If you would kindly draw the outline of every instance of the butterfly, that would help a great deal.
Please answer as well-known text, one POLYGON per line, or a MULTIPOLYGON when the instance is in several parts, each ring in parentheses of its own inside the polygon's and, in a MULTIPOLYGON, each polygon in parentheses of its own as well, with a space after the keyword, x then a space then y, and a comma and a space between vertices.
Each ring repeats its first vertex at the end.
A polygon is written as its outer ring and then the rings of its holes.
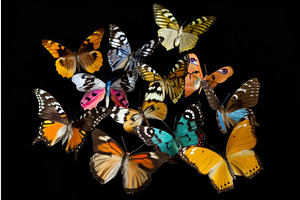
POLYGON ((110 65, 112 69, 112 71, 119 69, 124 68, 124 70, 133 70, 136 62, 140 62, 140 59, 148 56, 152 54, 155 48, 163 41, 163 37, 159 37, 150 41, 142 46, 141 48, 134 52, 131 51, 131 48, 127 38, 122 30, 117 26, 111 23, 109 27, 110 35, 109 41, 110 45, 114 48, 108 51, 108 60, 110 65))
POLYGON ((105 184, 115 177, 119 170, 123 176, 123 183, 124 189, 127 194, 132 194, 138 192, 146 187, 149 183, 151 179, 151 173, 154 173, 168 158, 168 154, 160 152, 151 152, 153 151, 137 153, 133 154, 128 152, 125 153, 118 143, 114 140, 108 135, 99 129, 95 129, 92 133, 93 143, 93 149, 95 153, 90 159, 90 168, 94 178, 98 180, 101 184, 105 184))
POLYGON ((109 98, 111 97, 112 101, 114 101, 116 106, 127 107, 129 106, 128 100, 125 92, 131 92, 134 90, 136 82, 138 76, 137 72, 133 71, 128 71, 118 79, 112 83, 112 81, 109 81, 105 84, 104 82, 92 75, 84 73, 79 73, 75 74, 72 78, 72 82, 76 85, 77 90, 82 92, 86 92, 82 100, 81 101, 81 105, 85 110, 95 108, 99 102, 101 102, 105 98, 105 103, 107 108, 109 105, 109 98))
POLYGON ((33 144, 39 141, 44 141, 48 147, 52 146, 62 140, 62 144, 67 143, 65 151, 68 153, 73 151, 75 154, 75 159, 77 158, 77 154, 79 150, 82 146, 84 142, 87 132, 91 131, 106 117, 110 114, 110 109, 102 108, 96 108, 86 112, 82 115, 75 121, 69 121, 68 117, 61 106, 57 101, 51 94, 44 90, 40 89, 35 89, 34 92, 37 98, 39 106, 38 114, 40 118, 45 119, 41 124, 39 128, 39 132, 38 136, 34 139, 33 144))
POLYGON ((187 67, 189 59, 188 55, 186 55, 176 63, 174 68, 173 68, 168 76, 163 78, 152 68, 148 65, 146 64, 142 64, 137 67, 138 71, 141 76, 145 81, 150 82, 149 87, 145 95, 145 101, 164 101, 165 97, 165 95, 169 94, 170 99, 172 100, 174 104, 177 102, 182 95, 184 90, 184 75, 185 77, 187 71, 187 67))
POLYGON ((112 113, 109 115, 117 122, 123 124, 123 126, 126 132, 133 134, 135 134, 134 130, 133 132, 133 127, 141 125, 143 121, 144 122, 149 126, 150 126, 148 119, 153 119, 164 120, 166 116, 167 112, 167 107, 165 103, 152 101, 148 102, 144 101, 142 107, 139 107, 138 110, 133 109, 129 108, 119 107, 113 107, 112 109, 112 113))
POLYGON ((102 39, 104 33, 104 29, 100 28, 92 33, 82 44, 79 49, 77 53, 76 52, 72 53, 70 50, 58 43, 51 40, 44 39, 42 42, 43 46, 51 53, 53 57, 57 59, 55 63, 57 72, 64 77, 71 78, 76 71, 76 67, 80 72, 80 65, 86 71, 90 73, 94 73, 94 72, 99 70, 102 65, 103 60, 102 55, 97 49, 100 47, 100 43, 102 39))
POLYGON ((142 139, 148 146, 154 146, 155 149, 165 153, 169 153, 169 161, 173 162, 173 160, 178 154, 178 150, 186 146, 193 145, 201 144, 204 139, 204 133, 200 129, 204 122, 204 120, 200 106, 200 102, 196 102, 188 107, 182 115, 180 119, 174 132, 170 134, 160 129, 150 127, 142 126, 137 126, 132 129, 137 133, 138 137, 142 139))
POLYGON ((198 58, 195 54, 192 53, 188 54, 188 55, 190 59, 189 61, 188 70, 187 74, 185 78, 185 97, 189 96, 194 92, 199 89, 199 95, 202 89, 201 85, 201 81, 204 80, 214 89, 217 85, 217 84, 222 83, 228 79, 233 74, 233 70, 230 66, 226 66, 219 69, 213 73, 204 77, 201 68, 198 58))
POLYGON ((198 40, 198 35, 202 34, 215 22, 216 18, 215 16, 204 16, 193 21, 183 28, 183 26, 179 26, 178 22, 170 11, 164 7, 158 4, 154 4, 153 7, 155 22, 160 28, 158 31, 158 35, 164 38, 162 44, 167 50, 167 51, 172 49, 175 47, 179 47, 179 53, 186 51, 190 49, 194 48, 198 40))
POLYGON ((243 117, 250 114, 254 116, 253 110, 249 109, 257 104, 260 86, 260 84, 257 78, 252 78, 243 84, 232 96, 227 105, 226 110, 222 104, 221 106, 217 97, 212 89, 206 81, 202 81, 202 85, 210 106, 214 110, 216 110, 216 118, 218 122, 218 125, 222 133, 226 134, 227 132, 226 127, 230 128, 230 124, 233 126, 243 117))
POLYGON ((228 140, 225 155, 221 155, 212 150, 202 146, 189 146, 185 147, 179 151, 180 157, 191 166, 197 169, 199 173, 204 175, 208 174, 212 184, 219 193, 234 188, 233 179, 236 179, 236 176, 243 176, 249 178, 253 177, 262 169, 260 161, 258 157, 252 149, 255 147, 257 139, 256 140, 255 134, 254 125, 253 127, 251 116, 246 116, 235 126, 228 140))

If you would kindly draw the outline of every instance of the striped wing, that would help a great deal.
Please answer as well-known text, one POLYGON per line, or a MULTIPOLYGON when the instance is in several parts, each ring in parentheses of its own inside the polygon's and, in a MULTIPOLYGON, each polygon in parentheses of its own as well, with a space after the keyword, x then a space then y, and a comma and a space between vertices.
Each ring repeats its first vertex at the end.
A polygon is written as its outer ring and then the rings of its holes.
POLYGON ((81 92, 86 92, 94 90, 103 89, 105 89, 106 85, 105 83, 96 77, 90 74, 84 73, 77 73, 72 77, 72 81, 76 86, 77 90, 81 92))
POLYGON ((210 26, 215 22, 216 18, 215 16, 204 16, 202 17, 197 19, 188 24, 183 30, 183 32, 192 33, 190 34, 198 35, 202 34, 207 31, 210 26))
POLYGON ((187 68, 189 61, 189 57, 190 56, 186 55, 176 63, 174 68, 171 71, 168 77, 167 78, 167 83, 166 87, 167 93, 168 93, 170 98, 173 102, 174 104, 177 103, 177 102, 182 95, 184 90, 185 84, 185 80, 184 78, 187 72, 187 68))
POLYGON ((153 6, 154 18, 157 25, 161 28, 170 28, 174 29, 179 30, 179 26, 178 23, 173 15, 169 10, 162 6, 158 4, 154 4, 153 6))
POLYGON ((168 154, 167 154, 160 152, 140 152, 142 153, 137 153, 129 156, 128 162, 124 163, 122 172, 123 176, 123 183, 125 191, 128 194, 132 194, 136 192, 138 192, 143 189, 148 185, 151 180, 151 173, 154 173, 168 158, 168 154))

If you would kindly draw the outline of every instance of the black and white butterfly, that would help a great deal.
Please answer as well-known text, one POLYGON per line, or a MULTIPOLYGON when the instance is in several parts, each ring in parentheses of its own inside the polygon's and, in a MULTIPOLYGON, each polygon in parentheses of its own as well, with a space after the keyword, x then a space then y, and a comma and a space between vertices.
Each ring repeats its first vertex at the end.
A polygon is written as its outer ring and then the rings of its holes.
MULTIPOLYGON (((216 111, 216 118, 220 129, 222 133, 226 134, 227 132, 226 127, 230 128, 230 125, 234 126, 238 121, 247 115, 252 115, 255 120, 253 111, 248 108, 255 106, 258 101, 259 92, 260 88, 260 84, 257 78, 252 78, 244 83, 232 96, 227 105, 226 108, 220 104, 218 99, 210 85, 205 81, 201 83, 208 101, 211 108, 216 111)), ((256 126, 258 124, 255 122, 256 126)))
POLYGON ((144 58, 152 54, 155 48, 163 41, 163 37, 159 37, 150 41, 142 46, 141 48, 134 52, 131 49, 130 45, 126 36, 124 32, 117 26, 111 23, 109 27, 110 35, 109 41, 110 45, 114 48, 108 51, 108 60, 111 67, 113 71, 124 68, 125 72, 127 70, 133 70, 136 63, 142 61, 142 58, 144 58))
POLYGON ((65 151, 69 153, 70 152, 75 152, 75 159, 77 158, 77 154, 79 150, 84 142, 87 132, 91 131, 106 117, 111 114, 111 109, 103 108, 95 108, 91 110, 87 111, 76 120, 69 120, 65 112, 59 103, 51 94, 44 90, 36 88, 34 92, 37 98, 39 105, 39 109, 38 114, 40 118, 45 119, 41 124, 39 128, 39 133, 33 142, 33 144, 39 141, 44 141, 49 147, 54 145, 60 141, 62 141, 62 144, 67 143, 65 151))
POLYGON ((81 105, 85 110, 95 108, 99 102, 105 98, 105 103, 107 108, 109 105, 109 98, 115 102, 115 106, 128 107, 129 105, 125 91, 126 92, 131 92, 134 90, 136 82, 138 75, 136 71, 127 71, 127 72, 120 77, 120 78, 113 82, 111 80, 106 83, 94 76, 89 74, 83 73, 79 73, 75 74, 72 78, 72 82, 76 85, 77 90, 82 92, 86 92, 82 100, 81 101, 81 105))

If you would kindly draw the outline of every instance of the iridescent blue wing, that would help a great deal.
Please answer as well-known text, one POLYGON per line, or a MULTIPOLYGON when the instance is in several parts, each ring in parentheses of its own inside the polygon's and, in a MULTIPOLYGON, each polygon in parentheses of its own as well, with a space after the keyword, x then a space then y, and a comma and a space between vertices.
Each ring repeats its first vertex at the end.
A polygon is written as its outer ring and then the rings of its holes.
POLYGON ((200 102, 197 102, 189 106, 183 114, 178 123, 176 129, 174 133, 174 137, 176 137, 176 139, 180 144, 180 148, 187 147, 185 146, 192 145, 199 145, 203 142, 204 138, 204 134, 201 130, 200 127, 203 125, 204 121, 203 115, 201 110, 201 106, 200 102))
POLYGON ((133 128, 136 133, 137 133, 138 137, 142 139, 145 143, 145 144, 149 146, 153 146, 155 150, 158 150, 162 152, 170 154, 169 155, 169 159, 171 159, 175 157, 178 153, 179 148, 179 144, 175 141, 172 135, 160 129, 144 126, 137 126, 133 128))

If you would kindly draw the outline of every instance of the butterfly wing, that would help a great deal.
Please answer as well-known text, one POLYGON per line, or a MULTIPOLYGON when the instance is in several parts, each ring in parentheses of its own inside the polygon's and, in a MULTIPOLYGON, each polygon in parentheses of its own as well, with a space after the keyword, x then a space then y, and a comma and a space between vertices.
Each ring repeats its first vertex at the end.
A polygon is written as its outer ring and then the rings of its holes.
POLYGON ((204 175, 208 174, 212 184, 219 193, 233 188, 233 178, 229 170, 226 160, 222 158, 222 156, 213 151, 209 149, 204 147, 196 146, 193 145, 185 147, 179 151, 179 154, 182 159, 191 166, 196 169, 199 173, 204 175))
POLYGON ((216 17, 214 16, 204 16, 200 18, 199 18, 194 21, 193 21, 190 23, 183 29, 182 34, 180 37, 179 52, 180 53, 188 50, 194 48, 198 40, 198 35, 200 35, 207 31, 208 28, 213 24, 216 19, 216 17))
POLYGON ((124 68, 124 70, 128 70, 126 69, 131 66, 131 61, 129 58, 132 52, 131 53, 131 48, 127 38, 124 32, 117 26, 113 24, 110 24, 109 28, 110 34, 109 42, 110 44, 114 49, 109 50, 108 55, 108 60, 110 65, 112 69, 112 71, 114 71, 118 69, 124 68))
POLYGON ((191 145, 195 145, 200 144, 203 142, 204 138, 204 134, 201 130, 200 127, 204 124, 204 120, 202 111, 201 110, 201 106, 200 102, 196 102, 188 107, 182 115, 177 125, 174 135, 174 137, 176 137, 179 142, 181 146, 181 148, 184 147, 191 145))
POLYGON ((100 43, 104 34, 104 28, 100 28, 92 33, 82 44, 79 49, 77 55, 77 59, 80 64, 84 70, 90 73, 94 73, 95 71, 99 71, 99 70, 102 65, 103 61, 102 54, 98 51, 96 50, 100 47, 100 43))
POLYGON ((216 117, 220 131, 225 134, 227 133, 227 131, 226 127, 230 127, 226 115, 225 108, 221 105, 220 105, 219 101, 212 88, 204 79, 202 82, 201 80, 201 84, 204 90, 204 92, 206 96, 210 106, 213 110, 216 110, 216 117))
POLYGON ((167 154, 160 152, 143 152, 135 154, 129 156, 128 162, 127 159, 124 163, 122 171, 123 177, 123 181, 125 192, 128 194, 132 194, 136 192, 138 192, 146 187, 149 183, 151 179, 151 173, 154 173, 168 158, 168 154, 167 154))
POLYGON ((51 94, 44 90, 36 88, 34 92, 37 98, 39 106, 38 116, 41 118, 46 120, 40 124, 42 125, 39 128, 39 132, 38 136, 34 139, 33 144, 34 144, 39 141, 44 141, 47 145, 48 146, 52 146, 54 145, 64 137, 68 123, 68 118, 60 104, 57 101, 51 94))
POLYGON ((149 101, 151 102, 145 101, 144 102, 142 108, 143 111, 146 118, 162 120, 164 120, 166 116, 167 112, 167 108, 166 104, 165 104, 161 102, 149 101))
POLYGON ((76 70, 76 67, 77 63, 75 55, 68 49, 62 45, 58 43, 51 40, 46 40, 45 38, 42 42, 43 46, 49 51, 54 58, 58 58, 57 59, 55 63, 57 72, 64 77, 70 78, 71 77, 72 77, 76 70))
POLYGON ((108 135, 102 131, 98 129, 96 129, 92 132, 93 144, 93 149, 95 153, 90 159, 90 169, 92 173, 94 178, 100 182, 101 184, 105 184, 106 183, 116 176, 117 173, 121 167, 123 158, 125 155, 124 151, 122 149, 119 144, 108 135))
POLYGON ((226 108, 226 112, 228 117, 228 121, 233 125, 243 117, 250 114, 254 115, 252 111, 253 110, 247 109, 256 105, 258 101, 259 90, 260 88, 260 84, 257 78, 253 78, 244 83, 233 95, 229 101, 226 108))
POLYGON ((262 169, 261 164, 259 158, 254 154, 256 153, 252 150, 256 146, 257 138, 256 140, 254 122, 253 116, 249 115, 241 119, 235 126, 229 138, 226 149, 226 154, 228 161, 231 165, 233 169, 235 175, 243 176, 248 178, 252 178, 254 176, 262 169))
POLYGON ((74 152, 75 154, 75 160, 77 157, 78 151, 80 150, 85 140, 85 139, 87 132, 91 131, 105 118, 109 115, 110 115, 111 110, 106 108, 94 108, 94 109, 87 111, 78 119, 72 123, 72 134, 69 135, 67 145, 65 150, 69 153, 70 152, 74 152))
POLYGON ((154 18, 157 25, 161 28, 170 28, 178 30, 179 28, 178 22, 176 20, 172 13, 167 9, 161 5, 157 4, 154 4, 153 6, 154 18))
MULTIPOLYGON (((203 74, 201 68, 200 63, 197 56, 195 54, 191 53, 192 54, 188 54, 189 58, 189 61, 187 74, 185 78, 185 97, 186 97, 190 96, 193 92, 199 89, 201 85, 201 81, 203 78, 203 74)), ((199 92, 200 93, 201 89, 199 92)))
POLYGON ((222 83, 228 79, 229 77, 233 75, 233 70, 230 66, 226 66, 219 69, 213 73, 209 75, 207 75, 202 79, 205 80, 213 89, 218 85, 216 84, 222 83))
POLYGON ((148 82, 150 82, 149 85, 147 92, 146 92, 144 101, 163 101, 165 97, 165 89, 164 84, 162 80, 162 78, 153 68, 148 65, 144 64, 142 64, 137 67, 139 73, 143 79, 144 80, 148 82))
POLYGON ((172 160, 178 153, 180 146, 174 139, 172 135, 160 129, 144 126, 137 126, 132 129, 135 131, 139 138, 141 138, 145 144, 149 146, 153 146, 155 150, 158 150, 165 153, 169 154, 169 160, 172 161, 172 160))
POLYGON ((143 120, 139 112, 139 111, 133 109, 121 107, 113 107, 112 109, 112 113, 110 116, 117 122, 123 124, 123 127, 126 132, 133 134, 135 134, 135 133, 132 128, 136 126, 137 126, 141 125, 143 120))
POLYGON ((121 91, 111 89, 110 92, 112 101, 115 103, 115 106, 128 108, 129 104, 129 102, 128 102, 126 93, 121 91))
POLYGON ((189 56, 187 55, 182 58, 183 59, 178 60, 174 67, 171 71, 167 78, 167 83, 165 87, 167 87, 166 89, 168 94, 169 94, 170 99, 172 100, 174 104, 177 103, 177 102, 182 95, 184 90, 185 85, 184 80, 185 82, 184 76, 185 76, 187 72, 187 68, 189 61, 189 56))
POLYGON ((155 49, 164 39, 163 37, 159 37, 151 40, 147 43, 142 46, 139 51, 140 56, 145 57, 147 57, 153 53, 155 49))

